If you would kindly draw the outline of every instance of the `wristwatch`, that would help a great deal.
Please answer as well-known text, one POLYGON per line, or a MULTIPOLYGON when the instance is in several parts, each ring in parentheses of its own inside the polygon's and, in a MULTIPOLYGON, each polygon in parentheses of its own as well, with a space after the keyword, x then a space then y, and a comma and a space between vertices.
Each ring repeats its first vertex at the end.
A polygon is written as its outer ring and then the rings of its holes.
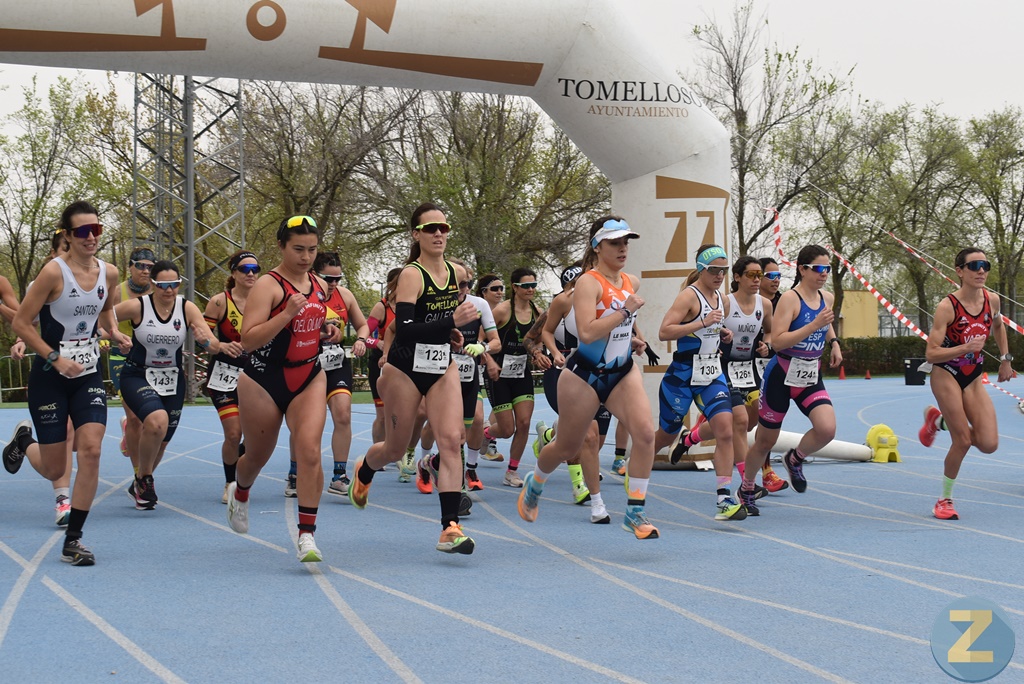
POLYGON ((56 350, 52 350, 46 357, 47 362, 52 365, 54 363, 60 358, 60 353, 56 350))
POLYGON ((999 359, 1002 363, 1002 361, 1012 362, 1014 358, 1014 357, 1011 353, 1007 353, 999 357, 999 359))

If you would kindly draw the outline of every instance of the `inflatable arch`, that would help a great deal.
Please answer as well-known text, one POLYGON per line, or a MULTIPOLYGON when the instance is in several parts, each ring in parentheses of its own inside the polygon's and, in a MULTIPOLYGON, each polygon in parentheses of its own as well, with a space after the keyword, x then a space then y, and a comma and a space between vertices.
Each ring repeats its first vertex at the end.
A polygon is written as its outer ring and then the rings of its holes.
MULTIPOLYGON (((613 206, 643 236, 633 246, 628 269, 644 277, 641 294, 647 301, 639 321, 664 360, 667 344, 656 342, 657 327, 693 263, 693 251, 704 241, 726 245, 730 174, 729 135, 716 118, 676 73, 676 65, 658 61, 635 33, 622 0, 430 0, 247 0, 239 3, 202 0, 33 0, 0 0, 0 62, 60 67, 500 93, 528 96, 543 108, 612 182, 613 206)), ((645 386, 653 400, 664 368, 646 367, 645 386)))

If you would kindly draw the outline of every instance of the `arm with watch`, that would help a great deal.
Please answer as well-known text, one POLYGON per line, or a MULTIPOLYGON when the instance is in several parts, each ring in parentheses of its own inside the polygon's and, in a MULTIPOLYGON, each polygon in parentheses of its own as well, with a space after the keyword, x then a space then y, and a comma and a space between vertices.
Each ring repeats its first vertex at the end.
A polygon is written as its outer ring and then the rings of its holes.
POLYGON ((840 342, 834 330, 833 326, 830 325, 826 338, 826 345, 829 349, 830 357, 830 368, 836 368, 842 364, 843 359, 840 342))

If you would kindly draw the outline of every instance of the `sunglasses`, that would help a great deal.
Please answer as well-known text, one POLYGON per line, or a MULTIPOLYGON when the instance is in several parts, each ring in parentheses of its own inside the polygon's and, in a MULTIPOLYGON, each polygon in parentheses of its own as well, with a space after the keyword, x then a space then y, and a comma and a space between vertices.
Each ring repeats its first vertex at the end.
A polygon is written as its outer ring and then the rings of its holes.
POLYGON ((305 223, 306 224, 313 228, 317 228, 317 223, 312 217, 305 215, 300 215, 298 216, 294 216, 288 219, 285 226, 289 229, 300 227, 305 223))
POLYGON ((103 233, 103 225, 98 223, 93 224, 86 224, 70 229, 71 234, 76 238, 85 239, 91 235, 97 237, 103 233))
POLYGON ((721 276, 725 274, 730 268, 726 266, 707 266, 704 270, 712 276, 721 276))
POLYGON ((504 285, 494 285, 496 286, 491 286, 484 289, 491 291, 492 292, 504 292, 505 288, 504 285))
POLYGON ((780 271, 773 271, 769 272, 765 272, 763 276, 771 280, 780 280, 782 275, 780 271))
POLYGON ((459 282, 459 289, 472 289, 476 280, 465 280, 459 282))
POLYGON ((180 286, 182 281, 179 277, 179 279, 170 281, 153 281, 152 284, 159 289, 168 290, 176 288, 180 286))
POLYGON ((422 224, 415 227, 415 229, 429 234, 434 234, 439 232, 443 235, 449 234, 451 227, 448 223, 440 222, 429 222, 431 223, 422 224))
POLYGON ((986 272, 991 272, 991 263, 987 260, 973 260, 966 263, 962 266, 971 271, 977 272, 983 270, 986 272))
POLYGON ((805 264, 802 266, 809 269, 819 274, 826 274, 830 273, 831 269, 831 265, 813 264, 805 264))
POLYGON ((319 277, 320 277, 329 283, 338 283, 342 279, 342 275, 326 275, 318 272, 319 277))
POLYGON ((245 264, 238 266, 235 270, 242 273, 246 275, 258 274, 261 270, 261 266, 258 264, 245 264))
POLYGON ((147 263, 138 261, 130 262, 130 265, 138 270, 143 271, 151 271, 154 264, 152 263, 147 263))
POLYGON ((745 271, 742 275, 747 278, 753 280, 758 280, 762 278, 765 274, 761 271, 745 271))
POLYGON ((534 282, 514 283, 513 285, 520 288, 525 289, 533 289, 537 288, 538 284, 535 280, 534 282))

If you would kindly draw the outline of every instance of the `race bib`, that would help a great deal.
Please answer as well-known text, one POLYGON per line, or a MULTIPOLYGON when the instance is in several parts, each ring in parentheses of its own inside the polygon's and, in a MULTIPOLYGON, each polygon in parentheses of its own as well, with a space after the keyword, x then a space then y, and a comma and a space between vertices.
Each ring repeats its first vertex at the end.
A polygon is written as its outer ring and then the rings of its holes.
POLYGON ((216 391, 225 392, 231 392, 236 390, 238 379, 241 369, 240 367, 227 364, 221 361, 216 361, 210 373, 208 388, 216 391))
POLYGON ((754 371, 753 360, 731 362, 728 367, 729 377, 733 387, 738 388, 752 388, 756 387, 756 377, 754 371))
POLYGON ((145 375, 148 384, 155 389, 160 396, 169 396, 174 395, 177 389, 178 377, 179 371, 177 367, 163 368, 155 368, 147 367, 145 375))
POLYGON ((448 343, 436 345, 415 343, 413 371, 439 375, 445 373, 450 363, 450 347, 448 343))
POLYGON ((320 355, 320 361, 322 368, 326 371, 331 371, 339 369, 343 366, 344 360, 346 356, 345 349, 342 345, 329 345, 324 347, 320 355))
POLYGON ((520 378, 524 377, 527 363, 527 355, 506 355, 503 358, 503 362, 500 374, 500 378, 520 378))
POLYGON ((719 354, 697 354, 694 357, 691 385, 700 386, 707 386, 722 374, 722 370, 720 358, 719 354))
POLYGON ((61 341, 59 353, 63 357, 78 363, 84 368, 78 377, 86 375, 96 371, 99 357, 99 347, 97 338, 92 338, 88 339, 75 341, 61 341))
POLYGON ((468 355, 460 354, 453 354, 452 358, 458 367, 460 383, 470 383, 474 381, 476 370, 476 364, 474 359, 468 355))
POLYGON ((771 358, 756 357, 754 360, 757 371, 759 377, 764 377, 764 373, 767 366, 771 359, 771 358))
POLYGON ((807 387, 815 385, 818 381, 819 365, 819 359, 808 359, 793 357, 790 361, 790 365, 785 378, 785 385, 793 387, 807 387))

